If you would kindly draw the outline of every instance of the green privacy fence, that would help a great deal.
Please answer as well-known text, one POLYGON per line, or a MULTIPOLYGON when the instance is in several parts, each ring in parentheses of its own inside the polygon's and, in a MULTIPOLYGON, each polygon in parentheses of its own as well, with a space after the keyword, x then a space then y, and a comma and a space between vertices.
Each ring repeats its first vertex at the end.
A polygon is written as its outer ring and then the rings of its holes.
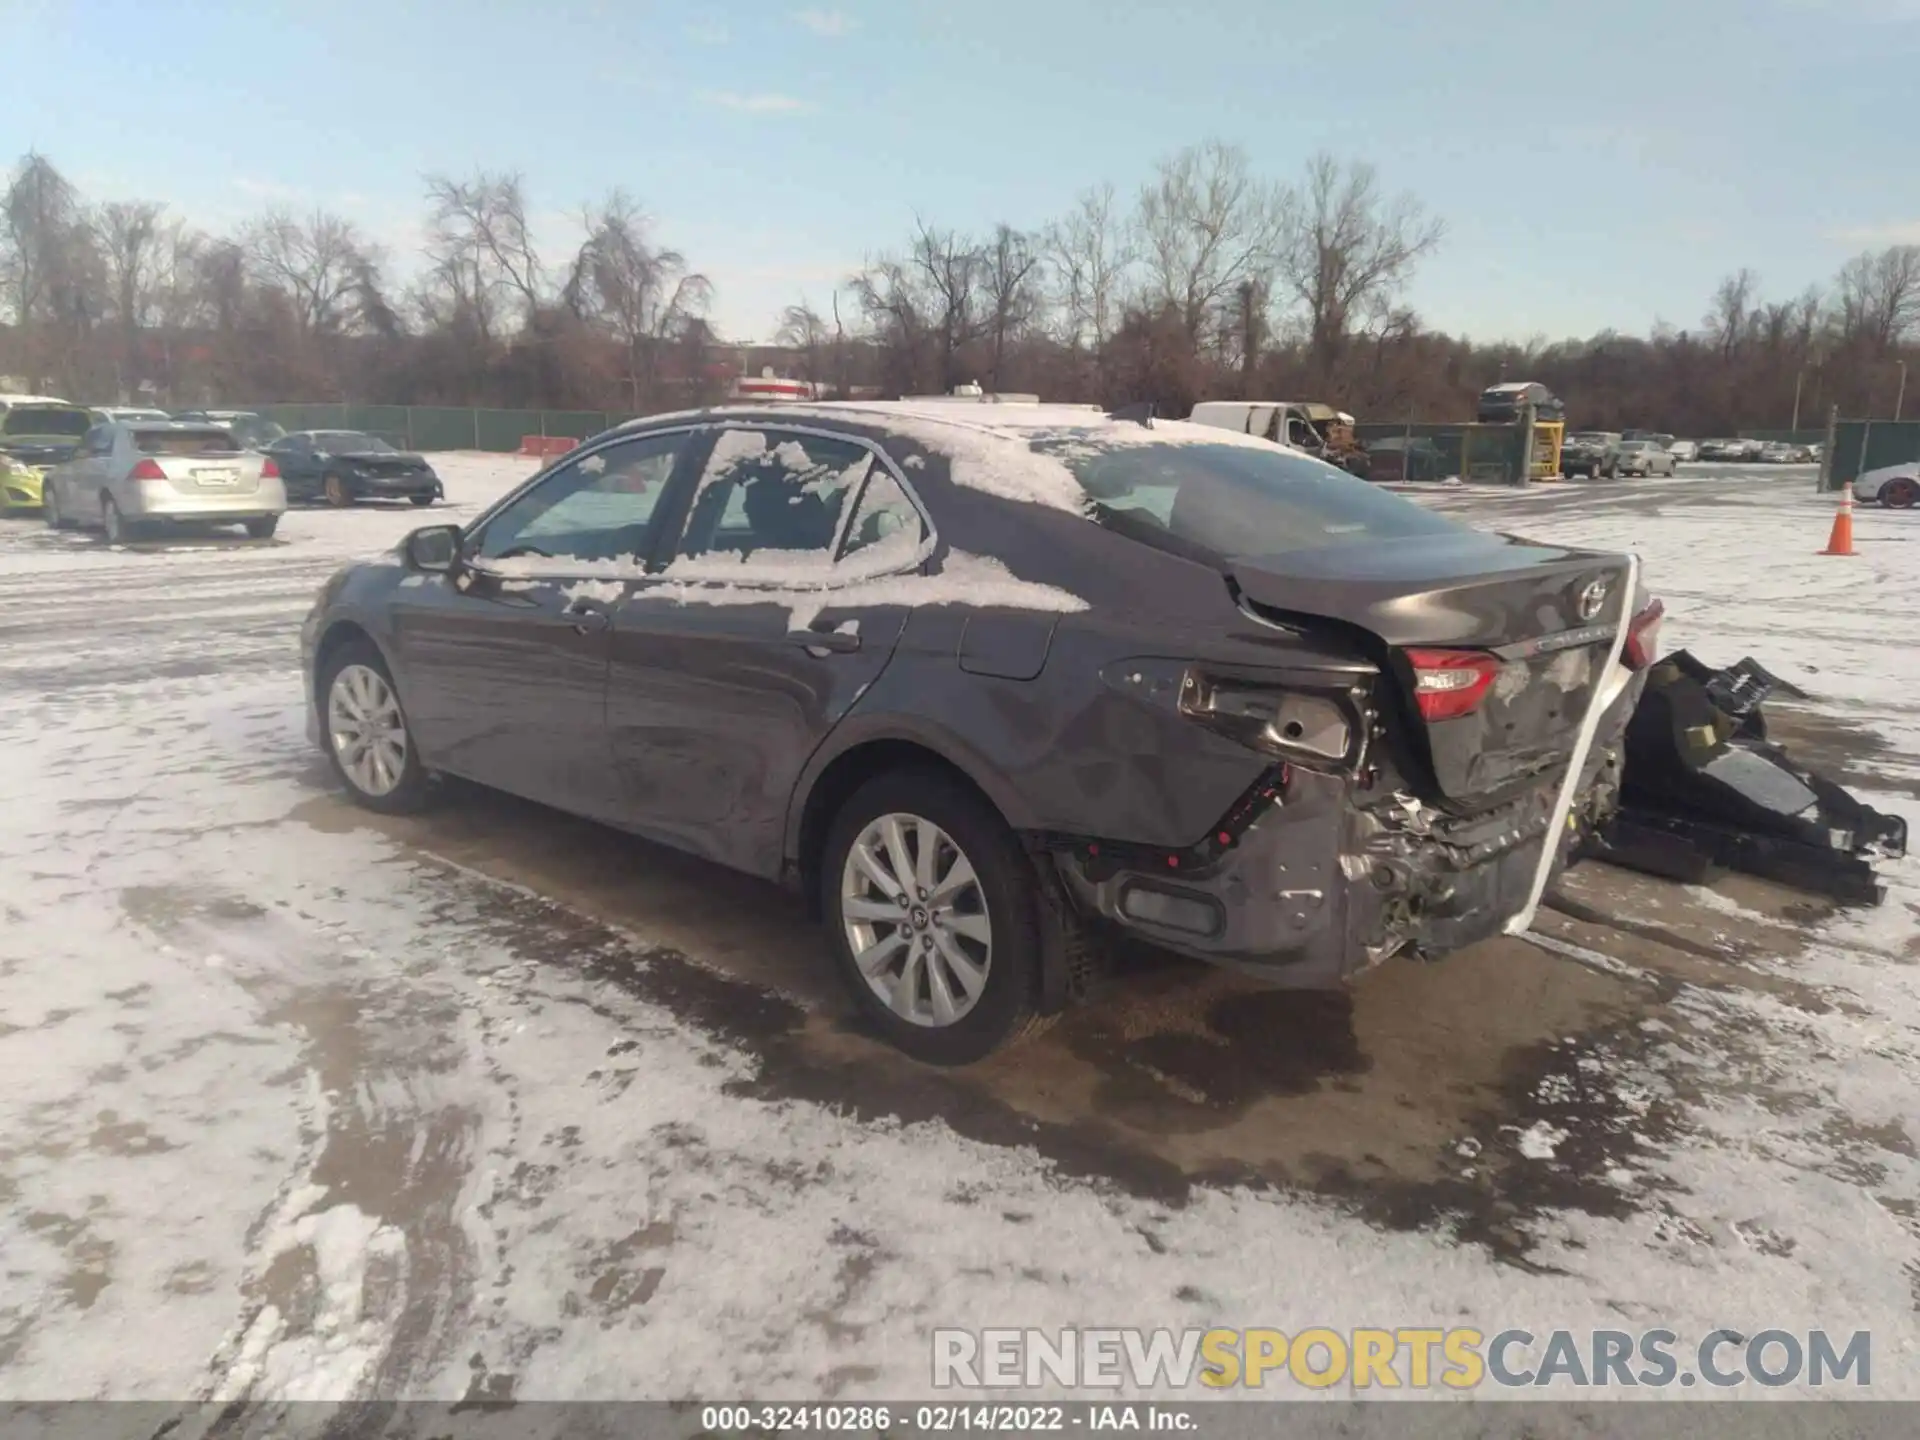
POLYGON ((1512 425, 1417 423, 1361 423, 1354 427, 1356 436, 1369 450, 1375 462, 1374 479, 1389 479, 1393 457, 1399 457, 1400 478, 1410 480, 1442 479, 1452 476, 1485 482, 1518 484, 1525 478, 1526 468, 1521 427, 1512 425))
POLYGON ((1820 482, 1822 489, 1837 490, 1848 485, 1862 472, 1887 466, 1920 462, 1920 421, 1862 420, 1839 420, 1834 423, 1831 444, 1823 456, 1820 482))
POLYGON ((354 430, 376 435, 401 448, 418 451, 471 450, 517 452, 526 436, 564 437, 583 440, 635 417, 629 412, 482 409, 465 407, 401 406, 345 403, 280 403, 243 406, 290 431, 325 429, 354 430))

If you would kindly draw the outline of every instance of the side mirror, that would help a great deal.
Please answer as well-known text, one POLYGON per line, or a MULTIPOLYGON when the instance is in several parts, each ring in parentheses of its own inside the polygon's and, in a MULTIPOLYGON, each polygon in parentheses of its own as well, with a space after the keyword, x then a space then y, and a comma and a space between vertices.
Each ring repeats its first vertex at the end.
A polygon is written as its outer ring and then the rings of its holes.
POLYGON ((410 533, 403 543, 403 552, 410 568, 424 572, 446 573, 454 569, 459 557, 464 531, 457 525, 438 525, 421 528, 410 533))

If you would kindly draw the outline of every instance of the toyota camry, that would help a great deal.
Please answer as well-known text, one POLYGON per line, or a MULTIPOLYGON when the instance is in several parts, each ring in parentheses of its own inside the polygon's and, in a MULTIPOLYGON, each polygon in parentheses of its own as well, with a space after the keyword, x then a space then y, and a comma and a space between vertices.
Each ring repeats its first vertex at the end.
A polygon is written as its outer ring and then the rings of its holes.
POLYGON ((827 928, 847 989, 875 1029, 917 1059, 954 1065, 982 1057, 1083 995, 1116 931, 1293 987, 1338 987, 1396 955, 1429 960, 1524 923, 1573 840, 1614 806, 1621 732, 1644 678, 1660 616, 1632 559, 1476 531, 1303 454, 1214 429, 1068 407, 945 401, 716 410, 649 418, 595 437, 463 525, 416 529, 391 555, 353 564, 326 583, 303 629, 312 733, 356 801, 382 812, 417 808, 447 775, 497 787, 799 888, 827 928))

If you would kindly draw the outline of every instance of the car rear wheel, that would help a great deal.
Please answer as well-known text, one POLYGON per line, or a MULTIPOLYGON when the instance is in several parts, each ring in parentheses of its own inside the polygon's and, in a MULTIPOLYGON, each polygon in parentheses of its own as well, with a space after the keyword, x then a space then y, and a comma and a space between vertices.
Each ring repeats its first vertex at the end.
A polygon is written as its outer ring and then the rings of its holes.
POLYGON ((885 773, 864 784, 843 807, 830 828, 821 866, 822 908, 831 930, 837 965, 862 1015, 893 1045, 917 1061, 946 1066, 970 1064, 1041 1027, 1034 1010, 1041 953, 1040 904, 1034 867, 1001 817, 975 795, 938 773, 907 770, 885 773))
POLYGON ((269 539, 275 534, 279 520, 279 516, 267 516, 246 521, 244 529, 249 537, 255 539, 269 539))
POLYGON ((416 507, 428 507, 435 503, 436 497, 431 495, 415 495, 409 497, 410 503, 416 507))
POLYGON ((104 495, 102 499, 102 523, 106 541, 111 544, 124 544, 139 538, 142 532, 133 522, 127 520, 111 495, 104 495))
POLYGON ((329 473, 323 479, 323 495, 328 504, 337 508, 343 508, 352 504, 352 495, 342 477, 334 473, 329 473))
POLYGON ((404 813, 419 809, 426 801, 430 779, 414 745, 392 676, 379 652, 367 641, 354 641, 337 650, 322 669, 318 691, 322 740, 332 765, 356 802, 382 813, 404 813))
POLYGON ((1880 504, 1890 508, 1912 508, 1920 499, 1920 482, 1908 477, 1897 477, 1886 482, 1879 492, 1880 504))

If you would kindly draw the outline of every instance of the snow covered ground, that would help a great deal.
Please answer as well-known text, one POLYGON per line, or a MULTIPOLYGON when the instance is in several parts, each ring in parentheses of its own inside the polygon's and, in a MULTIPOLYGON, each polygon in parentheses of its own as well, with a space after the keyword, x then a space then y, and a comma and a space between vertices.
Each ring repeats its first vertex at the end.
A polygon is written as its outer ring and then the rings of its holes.
MULTIPOLYGON (((958 1076, 917 1071, 848 1029, 816 939, 775 891, 533 807, 468 793, 421 820, 380 821, 341 802, 303 740, 296 629, 314 590, 341 559, 387 545, 425 517, 409 509, 295 512, 274 543, 200 541, 117 550, 18 521, 0 526, 0 1311, 0 1399, 910 1397, 927 1393, 933 1326, 1412 1326, 1669 1328, 1690 1342, 1719 1327, 1873 1332, 1873 1398, 1920 1397, 1919 874, 1897 866, 1885 908, 1847 916, 1751 881, 1696 892, 1584 866, 1571 887, 1585 909, 1543 919, 1558 951, 1500 939, 1435 967, 1389 964, 1351 998, 1265 995, 1217 974, 1157 964, 1029 1049, 958 1076)), ((1920 816, 1919 520, 1862 510, 1858 559, 1819 558, 1829 512, 1803 472, 1692 467, 1678 479, 1430 497, 1502 530, 1639 550, 1672 616, 1665 639, 1719 664, 1751 653, 1817 697, 1795 722, 1873 803, 1920 816)), ((471 513, 527 471, 512 457, 441 456, 452 518, 471 513)))

